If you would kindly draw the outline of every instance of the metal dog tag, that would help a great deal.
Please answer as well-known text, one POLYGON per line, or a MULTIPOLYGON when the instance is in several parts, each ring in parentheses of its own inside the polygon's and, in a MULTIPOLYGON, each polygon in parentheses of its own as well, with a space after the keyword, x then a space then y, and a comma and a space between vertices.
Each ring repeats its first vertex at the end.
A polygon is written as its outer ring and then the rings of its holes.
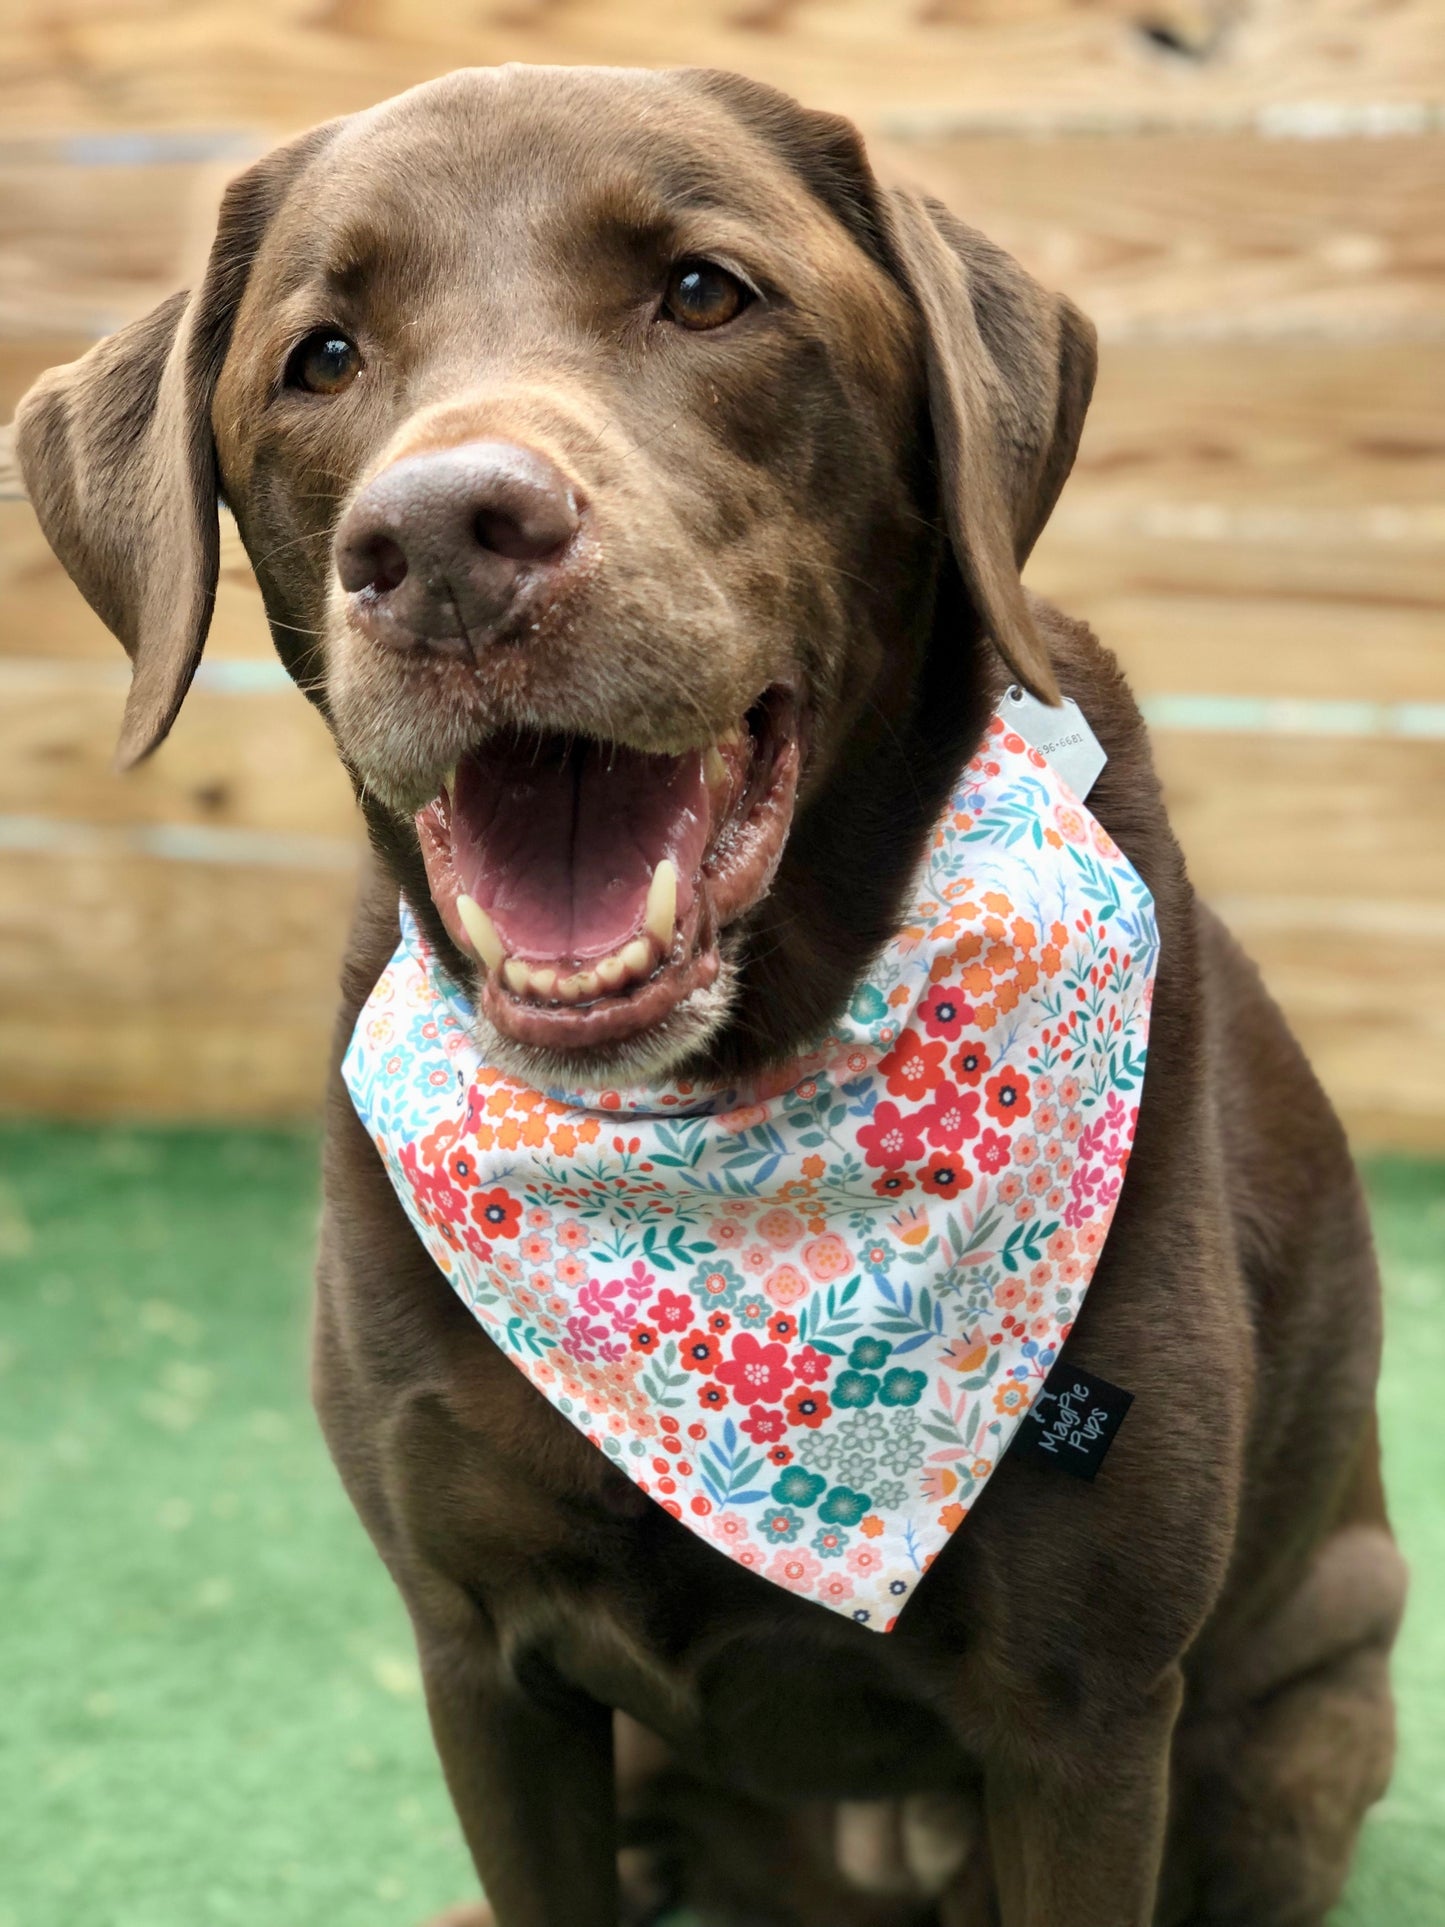
POLYGON ((1108 759, 1075 700, 1066 697, 1059 707, 1048 706, 1015 684, 1008 687, 999 709, 1004 721, 1047 759, 1051 766, 1081 801, 1087 798, 1108 759))

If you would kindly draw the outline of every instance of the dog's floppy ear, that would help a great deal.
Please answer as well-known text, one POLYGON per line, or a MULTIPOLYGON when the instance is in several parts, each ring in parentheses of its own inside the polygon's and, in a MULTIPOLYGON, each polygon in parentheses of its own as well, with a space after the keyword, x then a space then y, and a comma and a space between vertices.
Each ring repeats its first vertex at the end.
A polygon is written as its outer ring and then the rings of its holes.
POLYGON ((48 542, 84 596, 132 657, 132 676, 116 755, 124 768, 148 755, 167 735, 195 673, 211 619, 219 566, 218 487, 210 407, 256 247, 284 191, 328 129, 322 128, 270 154, 230 184, 223 201, 215 240, 199 290, 178 296, 94 346, 81 360, 47 371, 22 399, 16 420, 16 452, 29 495, 48 542))
POLYGON ((1094 327, 1071 303, 1044 290, 1011 258, 927 196, 879 185, 857 128, 844 117, 809 110, 770 86, 714 70, 691 70, 693 84, 726 104, 768 141, 908 292, 920 318, 943 513, 958 566, 983 626, 1018 681, 1047 702, 1059 700, 1048 656, 1031 618, 1019 575, 1073 464, 1096 372, 1094 327))
POLYGON ((1096 375, 1096 339, 1093 326, 1067 299, 1047 293, 1008 256, 933 200, 903 189, 881 195, 884 233, 895 271, 915 300, 923 326, 930 415, 937 454, 942 507, 957 562, 986 631, 1018 681, 1044 702, 1060 699, 1049 658, 1031 618, 1019 575, 1073 465, 1096 375))

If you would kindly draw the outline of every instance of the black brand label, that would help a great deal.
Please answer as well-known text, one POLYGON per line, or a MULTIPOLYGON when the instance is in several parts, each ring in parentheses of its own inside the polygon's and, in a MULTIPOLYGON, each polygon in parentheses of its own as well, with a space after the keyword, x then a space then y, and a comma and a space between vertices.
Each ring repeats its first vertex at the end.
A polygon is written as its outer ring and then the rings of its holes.
POLYGON ((1055 1366, 1018 1429, 1012 1449, 1031 1457, 1048 1460, 1075 1476, 1091 1481, 1095 1477, 1132 1403, 1134 1395, 1073 1364, 1066 1357, 1055 1366))

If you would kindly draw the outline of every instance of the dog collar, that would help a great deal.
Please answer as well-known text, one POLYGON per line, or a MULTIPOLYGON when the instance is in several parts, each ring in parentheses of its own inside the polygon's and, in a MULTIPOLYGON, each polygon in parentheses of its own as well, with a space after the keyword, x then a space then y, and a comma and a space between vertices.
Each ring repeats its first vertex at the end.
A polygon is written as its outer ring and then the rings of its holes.
POLYGON ((359 1017, 342 1072, 420 1241, 489 1336, 563 1416, 668 1512, 726 1554, 776 1584, 884 1631, 988 1482, 1069 1334, 1107 1236, 1134 1136, 1158 947, 1152 897, 1131 864, 1037 750, 995 716, 937 826, 902 922, 820 1047, 744 1091, 676 1083, 601 1092, 538 1091, 479 1057, 470 1005, 440 968, 404 906, 401 943, 359 1017))

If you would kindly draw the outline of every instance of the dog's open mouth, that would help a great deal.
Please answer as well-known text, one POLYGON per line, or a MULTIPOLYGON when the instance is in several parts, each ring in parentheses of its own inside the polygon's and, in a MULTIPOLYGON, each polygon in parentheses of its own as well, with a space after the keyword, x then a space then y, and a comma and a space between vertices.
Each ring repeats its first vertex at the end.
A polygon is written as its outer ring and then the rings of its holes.
POLYGON ((570 1054, 640 1036, 717 977, 721 930, 760 899, 772 882, 791 822, 800 763, 797 704, 786 690, 775 687, 715 743, 676 755, 656 754, 581 736, 507 734, 490 738, 461 760, 439 796, 415 818, 432 897, 454 941, 481 964, 482 1009, 502 1033, 533 1047, 570 1054))

